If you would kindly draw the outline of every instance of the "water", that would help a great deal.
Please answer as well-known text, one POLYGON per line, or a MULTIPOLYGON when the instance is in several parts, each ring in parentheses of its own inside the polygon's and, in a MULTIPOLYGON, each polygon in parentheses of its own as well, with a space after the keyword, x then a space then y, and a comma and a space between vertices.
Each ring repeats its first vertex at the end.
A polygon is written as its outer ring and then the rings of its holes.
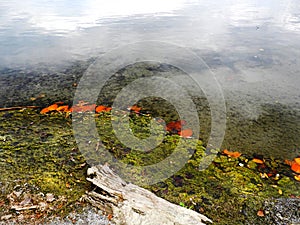
MULTIPOLYGON (((215 76, 223 92, 226 104, 227 116, 225 136, 222 147, 245 154, 261 154, 265 157, 271 156, 282 159, 291 159, 300 155, 300 140, 299 136, 300 120, 300 6, 298 0, 217 0, 213 1, 197 0, 153 0, 148 2, 135 0, 112 0, 108 1, 100 0, 27 0, 23 1, 11 0, 1 0, 0 5, 0 107, 6 107, 24 105, 49 105, 55 101, 72 99, 78 80, 93 58, 100 56, 116 48, 140 41, 159 41, 183 47, 193 52, 202 58, 215 76)), ((90 211, 82 215, 82 221, 99 222, 97 213, 90 211)), ((284 211, 290 212, 289 207, 285 207, 285 203, 269 206, 271 212, 284 211)), ((209 126, 201 124, 203 130, 208 130, 209 126)), ((56 220, 53 225, 64 221, 56 220)), ((150 50, 144 45, 144 51, 150 50)), ((103 219, 103 225, 108 222, 103 219)))
MULTIPOLYGON (((36 67, 43 65, 53 68, 78 60, 86 60, 103 54, 115 48, 139 41, 150 40, 160 41, 182 46, 194 52, 204 59, 207 64, 214 73, 223 90, 228 110, 229 123, 231 118, 238 118, 238 122, 229 125, 227 132, 228 138, 223 147, 233 146, 241 151, 260 151, 272 154, 273 150, 267 150, 272 147, 280 148, 276 156, 280 155, 284 152, 292 152, 292 156, 299 154, 299 103, 300 95, 299 91, 300 79, 300 7, 297 0, 271 0, 261 1, 257 0, 237 1, 233 0, 208 2, 208 1, 183 0, 153 1, 149 3, 131 0, 125 1, 99 1, 91 0, 85 1, 73 0, 39 1, 35 0, 21 1, 0 1, 0 66, 4 68, 15 68, 36 67), (274 108, 277 120, 268 123, 268 129, 248 138, 249 133, 243 136, 240 129, 234 129, 240 121, 247 120, 251 121, 244 129, 248 129, 250 125, 256 121, 264 123, 266 117, 274 114, 274 108), (267 142, 263 136, 271 134, 267 142), (283 140, 282 134, 287 135, 283 140)), ((252 133, 256 133, 257 128, 264 129, 261 125, 250 129, 252 133)), ((10 104, 14 103, 15 98, 11 97, 10 104)), ((3 96, 8 92, 1 92, 3 96)))

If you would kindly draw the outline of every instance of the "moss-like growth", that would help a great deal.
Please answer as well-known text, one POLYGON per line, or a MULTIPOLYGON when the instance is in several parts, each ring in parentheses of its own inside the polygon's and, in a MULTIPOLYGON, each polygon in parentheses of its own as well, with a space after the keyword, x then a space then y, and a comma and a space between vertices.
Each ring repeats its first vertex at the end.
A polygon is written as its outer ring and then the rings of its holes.
MULTIPOLYGON (((95 117, 98 134, 101 139, 101 146, 111 153, 115 158, 126 164, 137 166, 149 165, 161 161, 175 151, 188 151, 190 157, 185 166, 171 177, 151 186, 144 186, 161 197, 175 203, 202 213, 208 216, 217 224, 267 224, 269 216, 261 217, 257 216, 257 211, 265 208, 265 202, 280 198, 289 198, 293 196, 300 196, 299 182, 293 179, 293 174, 287 166, 281 160, 273 159, 265 159, 264 167, 251 161, 251 156, 243 155, 238 158, 231 158, 219 153, 207 169, 199 172, 199 163, 204 155, 205 149, 201 140, 192 139, 184 139, 175 134, 166 134, 162 142, 153 150, 146 152, 138 151, 123 144, 116 136, 112 128, 110 113, 103 112, 95 117), (177 148, 179 141, 184 142, 183 147, 177 148)), ((0 113, 0 124, 4 128, 0 130, 0 153, 1 159, 0 163, 1 175, 0 181, 2 191, 1 200, 6 202, 7 208, 0 209, 0 214, 6 214, 9 204, 5 197, 15 190, 17 185, 22 185, 26 183, 35 188, 30 191, 36 193, 52 193, 56 196, 63 196, 67 199, 61 207, 54 207, 54 211, 50 213, 65 215, 74 209, 75 204, 89 187, 85 179, 87 166, 84 152, 80 152, 75 141, 71 124, 71 119, 60 113, 54 113, 47 115, 41 115, 38 111, 29 109, 0 113)), ((124 115, 121 111, 118 120, 129 120, 130 128, 135 136, 143 139, 149 137, 151 116, 133 113, 124 115)), ((89 152, 89 162, 98 163, 99 151, 89 152), (94 162, 90 160, 94 158, 94 162)), ((80 134, 89 137, 90 142, 100 143, 98 138, 88 136, 89 130, 80 134)), ((131 171, 139 183, 141 178, 142 170, 131 171)), ((155 134, 164 134, 159 125, 155 134)), ((83 114, 82 121, 82 127, 83 131, 85 122, 83 114)))

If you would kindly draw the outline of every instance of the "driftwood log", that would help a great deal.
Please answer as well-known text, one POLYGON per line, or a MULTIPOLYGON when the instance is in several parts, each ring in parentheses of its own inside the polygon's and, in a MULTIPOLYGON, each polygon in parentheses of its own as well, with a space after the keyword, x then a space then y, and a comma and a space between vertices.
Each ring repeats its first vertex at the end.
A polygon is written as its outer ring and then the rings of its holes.
POLYGON ((87 179, 96 186, 94 190, 88 193, 84 198, 94 206, 99 208, 108 214, 112 215, 112 221, 118 225, 197 225, 203 225, 203 222, 213 222, 205 216, 194 211, 171 203, 157 196, 149 191, 138 186, 124 181, 117 175, 106 165, 103 165, 95 167, 89 168, 87 172, 89 177, 87 179))

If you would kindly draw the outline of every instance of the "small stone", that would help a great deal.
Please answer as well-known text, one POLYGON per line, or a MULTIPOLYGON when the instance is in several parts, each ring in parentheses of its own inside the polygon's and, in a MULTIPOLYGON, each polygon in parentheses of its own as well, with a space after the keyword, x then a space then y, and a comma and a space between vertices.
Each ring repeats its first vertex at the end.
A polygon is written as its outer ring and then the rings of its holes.
POLYGON ((7 220, 11 218, 12 218, 13 215, 11 214, 7 214, 9 215, 5 215, 1 217, 1 220, 7 220))
POLYGON ((22 214, 20 214, 17 218, 18 221, 20 222, 24 220, 24 215, 22 214))
POLYGON ((13 194, 18 198, 21 196, 22 192, 23 191, 13 191, 13 194))
POLYGON ((46 201, 49 202, 53 202, 55 199, 54 195, 51 193, 47 193, 46 196, 46 201))
POLYGON ((22 200, 19 204, 22 206, 26 206, 31 204, 32 202, 32 198, 30 194, 26 194, 24 197, 23 202, 22 200))
POLYGON ((47 209, 48 205, 46 202, 39 202, 38 206, 39 204, 39 209, 43 211, 47 209))

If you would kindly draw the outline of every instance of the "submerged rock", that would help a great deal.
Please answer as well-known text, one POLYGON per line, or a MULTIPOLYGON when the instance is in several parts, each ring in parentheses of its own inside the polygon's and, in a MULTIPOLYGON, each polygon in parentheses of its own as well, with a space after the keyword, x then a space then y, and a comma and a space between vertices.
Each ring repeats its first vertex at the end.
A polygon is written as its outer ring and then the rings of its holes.
POLYGON ((300 224, 300 199, 298 198, 281 198, 270 201, 265 202, 266 220, 267 222, 268 220, 268 224, 277 225, 296 224, 300 224))

